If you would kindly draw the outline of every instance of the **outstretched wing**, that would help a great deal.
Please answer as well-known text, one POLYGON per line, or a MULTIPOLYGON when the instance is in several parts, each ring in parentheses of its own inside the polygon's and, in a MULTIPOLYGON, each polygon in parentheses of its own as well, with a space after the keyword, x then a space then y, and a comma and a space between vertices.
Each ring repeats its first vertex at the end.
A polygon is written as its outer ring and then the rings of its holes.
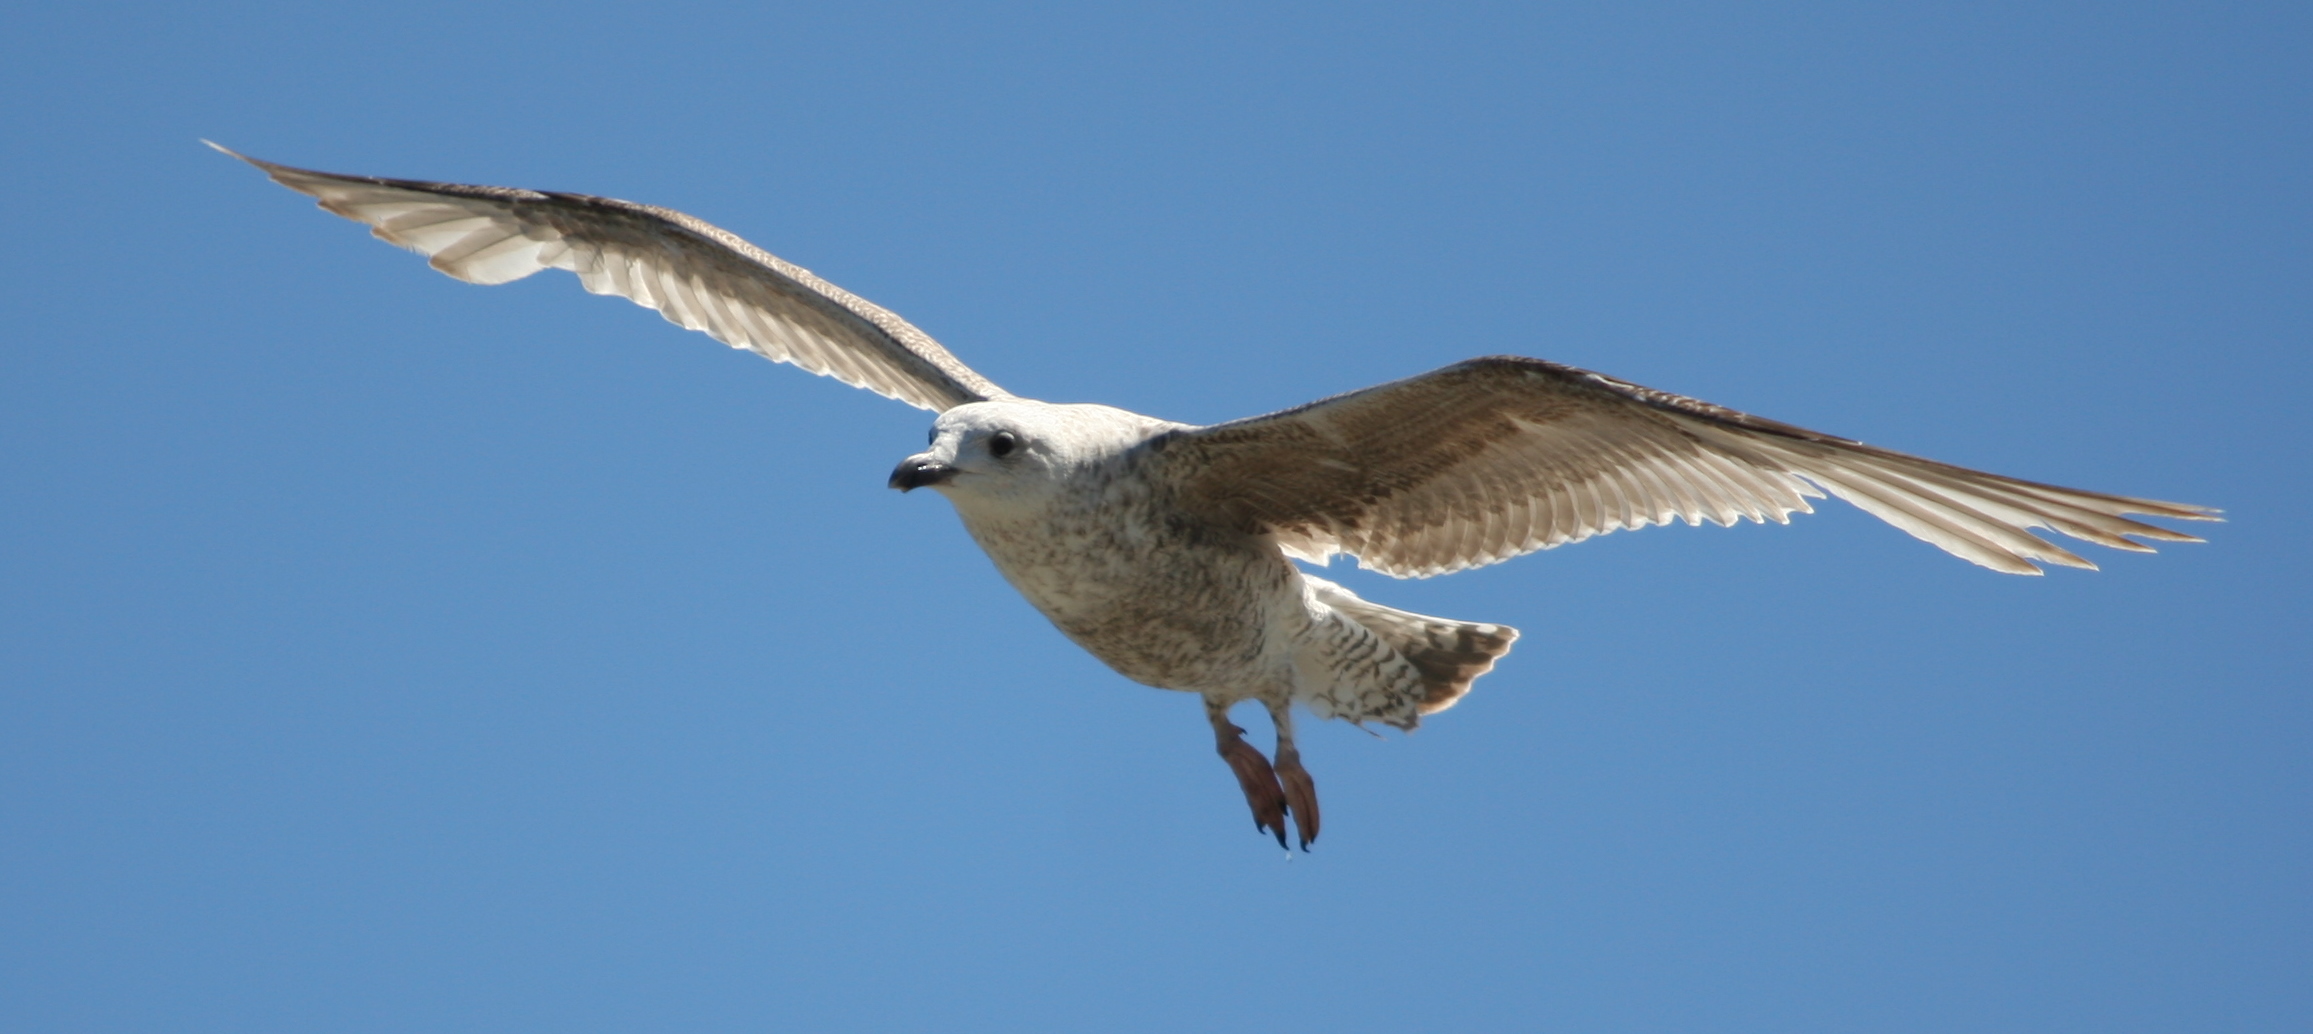
POLYGON ((1152 475, 1173 487, 1180 506, 1205 520, 1274 538, 1292 555, 1319 562, 1336 552, 1355 555, 1365 567, 1398 577, 1423 577, 1492 563, 1619 529, 1684 521, 1787 520, 1826 491, 1956 556, 2002 572, 2040 574, 2033 561, 2094 568, 2087 560, 2027 532, 2037 527, 2123 550, 2152 551, 2125 536, 2175 543, 2199 538, 2125 518, 2127 513, 2196 520, 2218 520, 2211 508, 2088 492, 2013 479, 1868 446, 1542 360, 1492 356, 1264 416, 1174 433, 1152 457, 1152 475))
POLYGON ((1009 395, 965 365, 929 336, 893 314, 706 222, 676 211, 593 196, 322 173, 253 159, 212 143, 212 147, 261 169, 277 183, 316 198, 322 209, 370 225, 375 236, 426 255, 434 268, 461 280, 488 285, 510 282, 550 268, 570 269, 592 293, 618 295, 660 312, 666 319, 731 345, 933 411, 1009 395))

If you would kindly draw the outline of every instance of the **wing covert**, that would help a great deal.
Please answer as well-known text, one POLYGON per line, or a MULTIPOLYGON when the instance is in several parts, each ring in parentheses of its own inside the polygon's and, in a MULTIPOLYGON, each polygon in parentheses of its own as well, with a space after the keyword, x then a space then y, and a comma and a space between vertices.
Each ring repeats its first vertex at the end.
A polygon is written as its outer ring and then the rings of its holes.
POLYGON ((1154 460, 1183 507, 1209 521, 1271 536, 1291 555, 1318 562, 1335 553, 1351 553, 1365 567, 1398 577, 1423 577, 1472 567, 1618 530, 1673 522, 1787 521, 1829 492, 1956 556, 2002 572, 2039 575, 2038 562, 2093 568, 2090 562, 2029 533, 2039 527, 2119 549, 2151 551, 2128 536, 2159 541, 2200 541, 2195 537, 2125 518, 2126 513, 2201 520, 2218 519, 2210 508, 2088 492, 2008 478, 1869 446, 1546 361, 1509 356, 1478 359, 1281 412, 1175 433, 1154 460))
POLYGON ((212 143, 212 147, 261 169, 277 183, 315 198, 322 209, 369 225, 376 237, 426 255, 434 268, 457 279, 488 285, 510 282, 553 267, 574 272, 589 292, 627 297, 687 329, 700 330, 731 345, 933 411, 1009 395, 961 362, 929 336, 899 317, 713 225, 673 210, 584 195, 332 174, 256 160, 212 143))

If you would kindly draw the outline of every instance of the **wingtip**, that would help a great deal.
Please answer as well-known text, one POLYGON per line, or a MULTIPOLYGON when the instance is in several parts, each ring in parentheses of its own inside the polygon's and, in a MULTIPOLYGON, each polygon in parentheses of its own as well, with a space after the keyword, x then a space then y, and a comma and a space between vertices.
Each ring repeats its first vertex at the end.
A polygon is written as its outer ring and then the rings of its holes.
POLYGON ((270 170, 274 167, 272 164, 241 153, 206 138, 200 138, 199 142, 225 155, 264 170, 270 170))
POLYGON ((2142 505, 2142 509, 2132 509, 2125 512, 2171 519, 2223 522, 2227 519, 2223 508, 2161 500, 2143 499, 2124 499, 2128 503, 2142 505))

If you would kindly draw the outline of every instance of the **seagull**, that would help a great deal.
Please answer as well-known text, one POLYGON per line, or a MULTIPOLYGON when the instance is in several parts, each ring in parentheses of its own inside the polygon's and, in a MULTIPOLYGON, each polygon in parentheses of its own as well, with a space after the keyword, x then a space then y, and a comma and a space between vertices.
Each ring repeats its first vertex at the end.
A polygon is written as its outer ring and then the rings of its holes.
POLYGON ((2095 564, 2030 532, 2040 528, 2115 549, 2152 552, 2143 542, 2203 541, 2129 516, 2219 521, 2217 509, 2065 488, 1972 470, 1832 436, 1541 359, 1494 355, 1260 416, 1200 427, 1095 404, 1055 404, 1015 395, 991 382, 902 318, 702 220, 668 209, 587 195, 324 173, 259 160, 210 144, 462 281, 495 286, 553 268, 574 272, 588 292, 621 296, 718 341, 937 413, 926 449, 898 462, 888 486, 939 491, 1006 580, 1066 636, 1129 680, 1200 696, 1217 745, 1262 831, 1285 847, 1288 815, 1304 852, 1321 830, 1316 787, 1295 746, 1291 711, 1412 731, 1422 718, 1454 706, 1519 637, 1510 626, 1421 615, 1370 602, 1293 564, 1349 555, 1363 568, 1405 579, 1455 572, 1611 532, 1672 523, 1787 522, 1828 493, 1962 559, 2006 574, 2041 575, 2040 563, 2093 569, 2095 564), (1275 749, 1265 757, 1228 715, 1245 700, 1259 701, 1275 725, 1275 749))

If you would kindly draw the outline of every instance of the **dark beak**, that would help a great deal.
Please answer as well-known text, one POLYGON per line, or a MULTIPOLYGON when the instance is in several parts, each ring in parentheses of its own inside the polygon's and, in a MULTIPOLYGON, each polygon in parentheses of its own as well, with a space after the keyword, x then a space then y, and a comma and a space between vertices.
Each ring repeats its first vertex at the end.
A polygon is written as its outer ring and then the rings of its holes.
POLYGON ((917 488, 937 485, 949 481, 958 473, 955 468, 921 456, 902 461, 895 469, 889 479, 887 486, 904 492, 917 488))

